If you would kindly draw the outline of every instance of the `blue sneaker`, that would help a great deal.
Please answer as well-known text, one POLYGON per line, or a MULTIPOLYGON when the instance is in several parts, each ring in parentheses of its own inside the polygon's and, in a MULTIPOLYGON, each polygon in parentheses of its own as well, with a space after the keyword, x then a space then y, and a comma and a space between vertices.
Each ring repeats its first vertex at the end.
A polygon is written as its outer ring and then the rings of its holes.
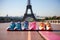
POLYGON ((10 30, 14 30, 15 26, 16 26, 15 23, 16 22, 11 22, 9 29, 8 27, 8 32, 10 30))
POLYGON ((24 29, 27 30, 28 29, 28 25, 29 25, 28 21, 25 21, 24 24, 24 29))
POLYGON ((15 31, 16 30, 22 30, 21 23, 22 22, 18 22, 16 25, 15 31))

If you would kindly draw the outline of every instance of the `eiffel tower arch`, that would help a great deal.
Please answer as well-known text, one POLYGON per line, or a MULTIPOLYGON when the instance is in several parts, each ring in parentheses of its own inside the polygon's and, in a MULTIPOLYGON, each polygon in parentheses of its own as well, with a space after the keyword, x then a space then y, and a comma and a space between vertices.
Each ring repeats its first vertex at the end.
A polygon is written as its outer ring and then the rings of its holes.
POLYGON ((28 0, 28 3, 26 7, 26 11, 22 20, 23 22, 27 17, 28 19, 27 18, 27 21, 30 17, 34 19, 36 22, 36 19, 33 13, 32 7, 30 1, 31 0, 28 0), (28 11, 29 9, 31 13, 29 14, 28 15, 28 11), (29 18, 28 18, 28 17, 29 17, 29 18))

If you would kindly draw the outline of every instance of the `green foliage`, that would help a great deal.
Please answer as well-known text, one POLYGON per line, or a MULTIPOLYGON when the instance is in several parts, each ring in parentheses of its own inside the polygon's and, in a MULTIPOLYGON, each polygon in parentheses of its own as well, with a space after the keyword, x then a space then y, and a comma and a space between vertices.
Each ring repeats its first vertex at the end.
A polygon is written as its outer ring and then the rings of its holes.
MULTIPOLYGON (((16 21, 21 21, 23 19, 20 17, 0 17, 0 22, 5 22, 16 21)), ((37 21, 41 21, 48 20, 60 20, 60 17, 52 16, 54 17, 45 17, 45 19, 37 19, 37 21)), ((29 18, 26 20, 30 21, 34 21, 34 19, 33 18, 29 18)))
POLYGON ((18 17, 0 17, 0 22, 7 22, 16 21, 20 21, 22 19, 18 17))

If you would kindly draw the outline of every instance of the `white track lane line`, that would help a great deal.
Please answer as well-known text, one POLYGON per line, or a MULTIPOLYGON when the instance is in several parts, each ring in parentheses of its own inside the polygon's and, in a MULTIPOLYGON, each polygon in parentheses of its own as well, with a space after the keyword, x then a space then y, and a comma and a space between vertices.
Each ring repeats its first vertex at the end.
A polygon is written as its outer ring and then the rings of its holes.
POLYGON ((31 33, 32 32, 28 31, 28 40, 31 40, 31 33))

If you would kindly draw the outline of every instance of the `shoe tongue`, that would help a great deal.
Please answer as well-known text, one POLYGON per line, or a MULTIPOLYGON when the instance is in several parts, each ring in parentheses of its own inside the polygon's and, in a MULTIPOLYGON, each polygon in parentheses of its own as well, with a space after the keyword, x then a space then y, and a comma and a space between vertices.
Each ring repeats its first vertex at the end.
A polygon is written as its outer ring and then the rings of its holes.
POLYGON ((19 21, 18 23, 20 23, 19 21))

